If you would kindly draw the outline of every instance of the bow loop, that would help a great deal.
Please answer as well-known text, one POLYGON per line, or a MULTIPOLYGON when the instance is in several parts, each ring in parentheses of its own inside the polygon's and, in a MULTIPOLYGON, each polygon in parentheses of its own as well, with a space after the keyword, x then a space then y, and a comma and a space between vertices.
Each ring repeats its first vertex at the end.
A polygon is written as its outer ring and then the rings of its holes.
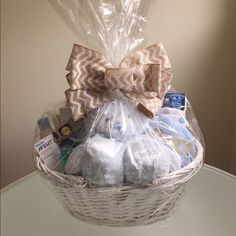
POLYGON ((79 45, 74 45, 67 67, 68 73, 66 77, 70 87, 65 93, 72 112, 73 119, 77 120, 84 116, 91 110, 100 106, 109 100, 112 96, 113 91, 119 90, 128 98, 137 105, 137 109, 149 118, 152 118, 161 106, 163 97, 164 97, 172 78, 172 75, 169 71, 170 67, 170 63, 162 43, 158 43, 149 47, 136 51, 124 58, 121 62, 119 68, 113 68, 111 64, 104 56, 97 52, 79 45))
POLYGON ((70 86, 71 90, 82 89, 104 89, 105 87, 104 81, 103 79, 106 68, 96 63, 91 62, 82 60, 80 61, 73 60, 71 63, 71 71, 70 73, 66 75, 67 80, 70 86))
POLYGON ((73 47, 71 55, 69 61, 67 65, 66 70, 71 71, 72 69, 72 65, 73 61, 84 61, 93 62, 102 66, 106 68, 108 67, 112 67, 111 63, 108 61, 106 59, 103 55, 91 49, 89 49, 80 45, 74 44, 73 47))
POLYGON ((123 59, 120 64, 120 67, 132 67, 139 64, 157 64, 161 65, 162 69, 163 70, 170 69, 171 67, 171 65, 169 59, 162 43, 158 43, 140 50, 138 50, 132 53, 123 59))

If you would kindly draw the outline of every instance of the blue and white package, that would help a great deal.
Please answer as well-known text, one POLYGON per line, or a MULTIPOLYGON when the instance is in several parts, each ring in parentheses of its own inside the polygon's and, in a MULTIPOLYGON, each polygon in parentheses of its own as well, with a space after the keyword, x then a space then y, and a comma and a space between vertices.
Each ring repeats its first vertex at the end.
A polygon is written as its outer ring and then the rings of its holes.
POLYGON ((164 137, 164 139, 168 141, 168 145, 172 147, 181 158, 182 160, 182 167, 187 165, 192 162, 197 153, 196 145, 195 144, 196 138, 191 131, 190 132, 191 127, 185 116, 185 112, 181 110, 176 108, 162 107, 158 112, 154 118, 150 122, 150 127, 154 130, 158 131, 159 134, 164 137))
POLYGON ((165 95, 163 102, 163 107, 167 107, 174 108, 182 110, 185 110, 186 106, 186 98, 185 94, 181 93, 169 92, 165 95))
POLYGON ((158 112, 155 117, 151 120, 150 121, 150 126, 154 129, 159 128, 164 135, 176 136, 186 140, 190 140, 194 138, 192 134, 188 128, 189 124, 185 117, 185 113, 181 110, 175 108, 163 107, 158 112))

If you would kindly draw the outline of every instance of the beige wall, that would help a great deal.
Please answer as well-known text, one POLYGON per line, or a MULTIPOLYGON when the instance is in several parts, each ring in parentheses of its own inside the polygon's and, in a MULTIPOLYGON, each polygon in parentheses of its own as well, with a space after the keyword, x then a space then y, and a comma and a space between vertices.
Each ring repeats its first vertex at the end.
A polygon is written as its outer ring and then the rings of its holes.
MULTIPOLYGON (((236 19, 235 9, 236 5, 234 0, 186 0, 176 1, 168 0, 164 1, 154 0, 155 4, 152 9, 147 29, 148 40, 147 44, 157 41, 162 41, 165 45, 172 63, 175 76, 173 83, 178 90, 186 92, 192 104, 204 134, 206 143, 206 162, 236 174, 236 123, 235 118, 236 110, 235 75, 236 49, 235 45, 236 39, 235 25, 236 19)), ((34 170, 31 157, 32 143, 35 122, 48 102, 64 98, 64 90, 68 87, 64 77, 64 69, 68 59, 72 45, 76 40, 76 38, 57 15, 47 1, 29 0, 1 0, 1 28, 2 32, 1 39, 2 43, 1 52, 2 61, 1 80, 1 172, 2 187, 34 170)))

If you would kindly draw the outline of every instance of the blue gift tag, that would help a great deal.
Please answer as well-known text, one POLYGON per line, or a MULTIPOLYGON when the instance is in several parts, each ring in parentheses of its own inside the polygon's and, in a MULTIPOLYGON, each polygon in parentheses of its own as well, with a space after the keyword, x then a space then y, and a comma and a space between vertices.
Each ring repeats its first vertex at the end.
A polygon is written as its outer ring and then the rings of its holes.
POLYGON ((166 93, 166 94, 164 98, 163 107, 177 108, 178 109, 185 110, 185 103, 186 99, 185 98, 185 94, 181 93, 175 93, 169 92, 171 93, 166 93))

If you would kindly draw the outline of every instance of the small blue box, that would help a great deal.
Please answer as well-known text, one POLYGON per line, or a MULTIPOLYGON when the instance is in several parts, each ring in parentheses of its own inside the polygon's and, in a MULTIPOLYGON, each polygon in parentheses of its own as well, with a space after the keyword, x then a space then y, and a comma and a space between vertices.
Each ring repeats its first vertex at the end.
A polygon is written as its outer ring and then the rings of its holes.
POLYGON ((175 93, 169 92, 171 93, 166 93, 165 97, 164 98, 163 107, 167 107, 180 109, 181 110, 185 110, 185 104, 186 100, 185 98, 185 94, 181 93, 175 93))

